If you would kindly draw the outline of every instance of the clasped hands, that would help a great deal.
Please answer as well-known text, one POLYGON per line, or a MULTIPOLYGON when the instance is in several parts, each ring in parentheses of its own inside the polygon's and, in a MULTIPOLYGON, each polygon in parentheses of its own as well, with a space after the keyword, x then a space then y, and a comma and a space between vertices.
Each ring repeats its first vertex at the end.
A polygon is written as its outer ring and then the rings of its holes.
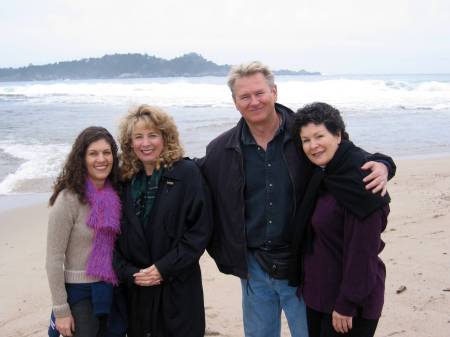
POLYGON ((148 268, 142 269, 138 272, 134 274, 133 273, 134 278, 134 282, 136 285, 143 286, 153 286, 161 284, 163 281, 163 279, 161 275, 155 265, 153 265, 149 267, 148 268))

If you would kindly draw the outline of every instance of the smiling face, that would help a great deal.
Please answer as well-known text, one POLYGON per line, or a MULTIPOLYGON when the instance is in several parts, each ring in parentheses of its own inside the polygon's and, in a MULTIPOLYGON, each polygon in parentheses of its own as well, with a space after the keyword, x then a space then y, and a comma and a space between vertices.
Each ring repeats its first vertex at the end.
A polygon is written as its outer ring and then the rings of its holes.
POLYGON ((132 144, 131 146, 137 158, 141 161, 143 165, 147 175, 151 175, 162 152, 164 147, 164 140, 161 131, 155 128, 151 128, 147 126, 145 122, 141 120, 137 122, 134 126, 131 136, 132 144))
POLYGON ((309 123, 300 129, 300 137, 303 149, 306 155, 311 162, 318 166, 326 166, 334 156, 341 141, 341 136, 339 132, 337 135, 332 134, 323 123, 319 124, 309 123))
POLYGON ((91 143, 87 148, 85 155, 85 163, 88 177, 94 184, 98 188, 102 188, 113 167, 113 155, 111 147, 109 143, 105 139, 101 139, 91 143))
POLYGON ((239 78, 234 82, 233 91, 233 96, 236 108, 238 109, 248 124, 253 125, 259 125, 271 122, 276 117, 275 104, 277 97, 277 91, 276 86, 270 86, 262 73, 257 73, 255 74, 239 78))

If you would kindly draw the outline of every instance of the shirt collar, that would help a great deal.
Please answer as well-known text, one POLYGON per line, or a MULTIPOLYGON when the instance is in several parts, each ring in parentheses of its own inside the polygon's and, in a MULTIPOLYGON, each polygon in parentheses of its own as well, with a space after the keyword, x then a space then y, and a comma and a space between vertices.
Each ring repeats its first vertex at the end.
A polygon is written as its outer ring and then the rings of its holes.
MULTIPOLYGON (((256 141, 251 133, 249 128, 247 124, 244 119, 241 136, 241 141, 243 145, 257 145, 256 141)), ((284 133, 286 128, 286 122, 285 113, 282 111, 276 113, 281 117, 281 123, 274 136, 274 138, 278 136, 279 135, 284 133)))

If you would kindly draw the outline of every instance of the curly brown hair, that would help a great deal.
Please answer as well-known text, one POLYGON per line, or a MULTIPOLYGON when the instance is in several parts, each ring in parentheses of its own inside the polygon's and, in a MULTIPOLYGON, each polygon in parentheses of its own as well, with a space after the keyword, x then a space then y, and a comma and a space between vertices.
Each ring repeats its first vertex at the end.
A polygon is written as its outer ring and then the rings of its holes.
POLYGON ((173 163, 183 158, 184 151, 180 143, 178 130, 172 117, 160 108, 143 104, 138 106, 130 108, 128 114, 124 117, 119 126, 118 139, 121 150, 120 154, 122 179, 129 180, 143 168, 143 164, 135 154, 132 148, 132 133, 135 126, 139 121, 143 121, 148 129, 158 129, 162 133, 164 144, 163 149, 156 163, 156 167, 171 167, 173 163))
POLYGON ((101 127, 92 126, 83 130, 77 137, 68 156, 61 172, 56 179, 53 188, 53 192, 49 200, 49 206, 53 205, 58 195, 63 189, 67 189, 75 193, 81 203, 85 204, 87 203, 85 187, 87 172, 85 156, 89 145, 99 140, 104 139, 111 147, 113 158, 113 166, 108 178, 115 190, 118 192, 120 175, 119 170, 118 149, 117 145, 112 136, 105 128, 101 127))

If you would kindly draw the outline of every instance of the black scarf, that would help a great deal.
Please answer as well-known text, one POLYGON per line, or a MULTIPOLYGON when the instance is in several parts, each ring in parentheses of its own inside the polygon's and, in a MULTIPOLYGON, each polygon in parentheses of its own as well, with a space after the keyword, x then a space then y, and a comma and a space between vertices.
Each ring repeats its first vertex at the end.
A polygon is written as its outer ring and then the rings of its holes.
POLYGON ((361 219, 365 218, 372 213, 390 202, 390 198, 387 193, 383 198, 379 193, 375 194, 366 190, 363 178, 371 172, 361 170, 361 166, 367 161, 367 153, 354 145, 351 141, 342 140, 334 156, 325 168, 317 167, 314 170, 303 199, 295 222, 296 227, 291 246, 291 258, 289 270, 289 281, 292 286, 297 286, 301 283, 302 275, 302 254, 311 252, 312 244, 312 230, 310 222, 311 217, 314 210, 319 192, 322 188, 331 193, 340 204, 361 219))

